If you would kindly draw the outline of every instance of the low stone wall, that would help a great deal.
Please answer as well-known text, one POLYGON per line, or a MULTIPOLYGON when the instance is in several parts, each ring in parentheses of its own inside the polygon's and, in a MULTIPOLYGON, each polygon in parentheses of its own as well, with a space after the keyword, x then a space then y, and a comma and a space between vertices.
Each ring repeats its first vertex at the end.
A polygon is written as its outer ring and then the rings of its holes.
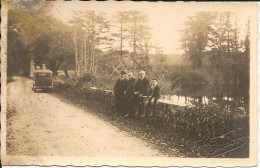
MULTIPOLYGON (((94 100, 107 105, 109 107, 116 112, 115 109, 115 101, 113 91, 109 90, 105 90, 95 87, 81 87, 73 86, 69 84, 63 82, 59 82, 61 83, 56 84, 56 89, 63 89, 67 90, 68 89, 72 91, 70 92, 76 92, 76 94, 83 98, 94 100)), ((158 100, 156 109, 152 116, 149 116, 153 118, 155 117, 159 119, 165 123, 165 124, 169 124, 171 127, 176 128, 176 113, 185 110, 185 107, 172 104, 165 103, 158 100)), ((152 109, 147 108, 147 112, 152 109)), ((145 117, 144 120, 146 119, 145 117)))
MULTIPOLYGON (((179 106, 158 101, 157 107, 153 116, 141 118, 143 121, 152 120, 156 125, 158 121, 170 130, 178 131, 183 133, 182 138, 186 139, 186 145, 193 149, 197 150, 198 156, 218 157, 230 149, 234 148, 237 150, 230 151, 234 153, 242 147, 244 151, 243 157, 248 155, 249 133, 249 119, 248 112, 241 110, 235 108, 233 112, 218 105, 213 105, 186 107, 179 106), (209 151, 213 151, 210 154, 209 151)), ((94 87, 90 87, 78 86, 65 83, 56 84, 56 89, 69 91, 83 98, 102 103, 111 111, 115 111, 115 101, 113 93, 111 90, 104 90, 94 87)))

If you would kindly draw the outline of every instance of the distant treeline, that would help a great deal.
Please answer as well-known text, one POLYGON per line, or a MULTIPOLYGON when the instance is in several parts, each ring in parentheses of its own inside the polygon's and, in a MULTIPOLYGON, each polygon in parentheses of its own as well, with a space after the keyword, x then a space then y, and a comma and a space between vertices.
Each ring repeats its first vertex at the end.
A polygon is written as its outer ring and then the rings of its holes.
POLYGON ((112 73, 115 68, 124 60, 123 68, 137 68, 142 69, 149 65, 149 54, 153 55, 159 62, 165 59, 160 48, 151 44, 151 37, 150 30, 148 26, 148 17, 140 11, 132 11, 118 12, 113 19, 109 20, 104 13, 89 10, 85 11, 77 11, 68 24, 64 23, 60 20, 51 16, 51 14, 38 12, 29 12, 14 10, 8 11, 8 57, 9 73, 16 73, 28 74, 28 64, 32 58, 37 65, 44 63, 56 74, 58 69, 77 69, 78 75, 89 74, 96 74, 105 68, 107 73, 112 73))
POLYGON ((198 12, 195 16, 188 18, 185 24, 185 28, 182 33, 183 33, 181 43, 182 47, 185 51, 184 56, 187 65, 190 65, 194 70, 196 69, 207 72, 215 79, 217 79, 212 82, 217 83, 227 83, 239 85, 240 84, 249 81, 249 71, 250 49, 250 20, 248 20, 246 33, 239 31, 241 31, 237 25, 236 17, 230 12, 198 12))
MULTIPOLYGON (((149 18, 143 13, 139 11, 129 11, 119 12, 110 20, 105 14, 90 10, 84 11, 77 11, 68 24, 63 23, 62 21, 45 12, 28 12, 20 10, 9 10, 8 15, 8 75, 28 75, 29 71, 29 65, 31 58, 37 66, 44 63, 57 76, 57 70, 62 69, 68 78, 67 69, 76 69, 77 76, 90 75, 100 79, 97 81, 107 82, 106 87, 111 87, 120 70, 127 70, 136 71, 142 69, 146 70, 148 76, 157 78, 166 92, 171 89, 178 79, 192 76, 192 82, 197 83, 230 83, 236 85, 248 85, 249 79, 250 35, 250 21, 248 21, 246 33, 241 32, 234 15, 229 12, 199 12, 185 20, 185 26, 182 31, 182 36, 180 46, 184 53, 183 55, 172 54, 176 59, 164 54, 162 49, 152 43, 152 35, 148 23, 149 18), (178 65, 172 65, 168 63, 174 59, 178 65)), ((191 81, 182 80, 183 84, 191 81)))

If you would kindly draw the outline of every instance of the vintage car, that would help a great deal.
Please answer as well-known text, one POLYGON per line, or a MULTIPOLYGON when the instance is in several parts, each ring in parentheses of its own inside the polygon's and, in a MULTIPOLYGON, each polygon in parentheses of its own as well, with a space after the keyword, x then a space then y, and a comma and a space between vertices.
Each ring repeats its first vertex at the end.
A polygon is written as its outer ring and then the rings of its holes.
POLYGON ((38 89, 46 91, 52 91, 53 89, 52 72, 53 71, 47 70, 35 70, 34 73, 34 77, 33 77, 34 79, 33 86, 32 90, 35 92, 37 92, 38 89))

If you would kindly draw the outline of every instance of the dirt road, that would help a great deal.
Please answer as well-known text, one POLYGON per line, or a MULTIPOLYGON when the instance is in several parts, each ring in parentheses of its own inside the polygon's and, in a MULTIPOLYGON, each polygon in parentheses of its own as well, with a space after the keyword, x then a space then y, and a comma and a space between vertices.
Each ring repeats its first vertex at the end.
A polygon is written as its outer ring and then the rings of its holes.
POLYGON ((14 155, 47 156, 134 156, 161 156, 162 154, 158 151, 151 148, 148 144, 141 140, 131 136, 125 132, 120 132, 117 128, 95 116, 87 111, 79 108, 73 105, 62 102, 61 100, 52 95, 54 93, 33 93, 31 89, 32 81, 21 77, 14 77, 14 81, 8 84, 7 111, 7 155, 14 155))

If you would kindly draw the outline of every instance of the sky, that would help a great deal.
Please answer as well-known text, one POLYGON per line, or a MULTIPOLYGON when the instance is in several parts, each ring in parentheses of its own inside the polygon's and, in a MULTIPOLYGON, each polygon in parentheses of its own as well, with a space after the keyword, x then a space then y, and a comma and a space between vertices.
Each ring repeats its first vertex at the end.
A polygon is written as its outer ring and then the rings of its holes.
POLYGON ((93 10, 106 13, 108 18, 112 18, 118 11, 132 10, 136 10, 141 11, 149 17, 149 21, 148 24, 151 29, 152 38, 152 42, 160 46, 166 54, 175 53, 181 53, 182 51, 180 48, 180 32, 184 27, 184 23, 188 16, 192 16, 195 12, 202 11, 231 11, 237 17, 238 27, 242 29, 239 31, 243 34, 245 31, 245 26, 249 17, 257 16, 250 13, 250 9, 254 7, 254 4, 248 3, 201 3, 165 2, 140 2, 122 1, 118 2, 112 1, 97 2, 91 1, 87 2, 79 1, 54 1, 52 5, 52 12, 55 16, 59 18, 65 22, 72 18, 74 11, 85 10, 93 10))

